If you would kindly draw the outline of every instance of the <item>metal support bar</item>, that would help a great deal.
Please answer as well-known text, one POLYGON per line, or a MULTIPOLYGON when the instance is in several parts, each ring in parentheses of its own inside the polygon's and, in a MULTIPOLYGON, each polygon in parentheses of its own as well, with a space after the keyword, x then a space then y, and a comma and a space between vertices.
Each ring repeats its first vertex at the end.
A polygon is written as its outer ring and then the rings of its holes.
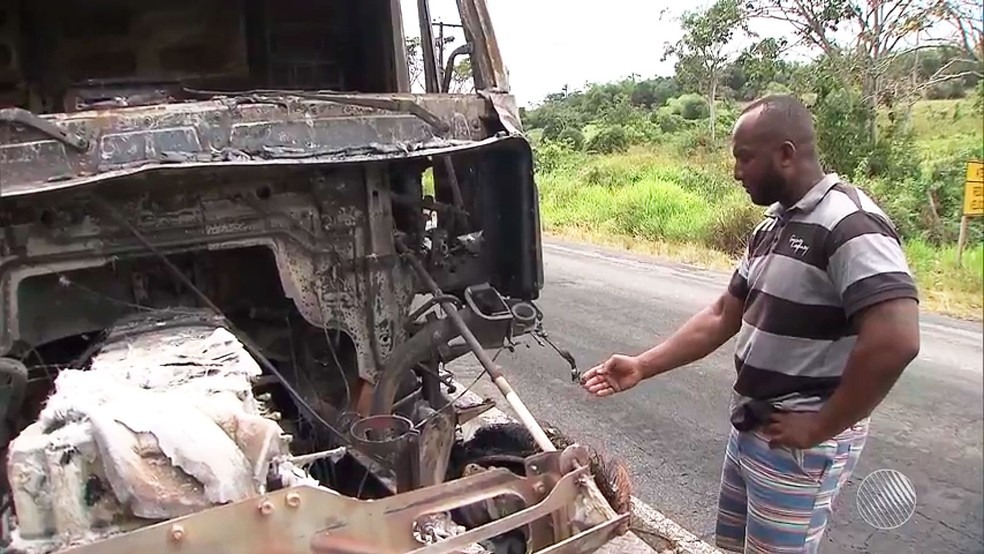
POLYGON ((458 56, 466 54, 471 54, 472 50, 471 44, 463 44, 454 49, 450 54, 446 64, 444 71, 442 82, 442 89, 445 93, 450 91, 450 85, 454 75, 454 64, 458 56))
POLYGON ((88 151, 89 144, 86 139, 73 133, 64 131, 52 123, 29 111, 19 108, 0 109, 0 122, 13 123, 32 128, 51 138, 82 152, 88 151))
MULTIPOLYGON (((545 432, 505 378, 499 366, 494 362, 458 313, 451 302, 441 302, 449 318, 497 387, 515 412, 519 420, 530 433, 541 450, 548 452, 557 450, 545 432)), ((435 298, 445 295, 417 257, 407 248, 399 236, 396 240, 396 247, 406 254, 415 271, 435 298)))
POLYGON ((444 554, 453 549, 460 549, 477 542, 488 539, 511 530, 531 523, 565 506, 571 505, 576 499, 579 491, 578 484, 579 479, 587 473, 587 468, 581 468, 571 472, 560 479, 554 489, 542 502, 528 507, 518 512, 432 545, 427 546, 417 549, 409 554, 444 554))
POLYGON ((435 45, 431 23, 429 0, 417 0, 418 17, 420 26, 421 40, 421 46, 424 66, 425 84, 426 92, 431 93, 439 92, 439 86, 438 71, 436 63, 435 50, 435 45))

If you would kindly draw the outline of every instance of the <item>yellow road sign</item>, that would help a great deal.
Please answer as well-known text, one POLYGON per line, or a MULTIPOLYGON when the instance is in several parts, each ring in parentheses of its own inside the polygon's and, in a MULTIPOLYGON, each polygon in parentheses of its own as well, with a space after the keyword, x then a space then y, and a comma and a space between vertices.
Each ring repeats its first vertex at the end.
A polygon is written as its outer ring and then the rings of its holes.
POLYGON ((984 215, 984 162, 978 161, 973 161, 967 163, 967 170, 964 195, 964 207, 963 212, 965 216, 979 216, 984 215))

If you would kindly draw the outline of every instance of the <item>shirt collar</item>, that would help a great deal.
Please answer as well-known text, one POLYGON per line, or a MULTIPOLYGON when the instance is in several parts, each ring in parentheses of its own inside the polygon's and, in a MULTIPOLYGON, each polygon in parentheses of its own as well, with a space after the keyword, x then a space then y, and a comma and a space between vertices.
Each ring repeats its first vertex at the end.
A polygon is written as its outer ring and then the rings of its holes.
POLYGON ((813 186, 795 205, 788 209, 785 208, 778 202, 770 206, 767 211, 767 216, 772 217, 779 217, 789 212, 796 210, 804 212, 809 212, 813 210, 833 187, 840 182, 840 178, 838 174, 834 173, 829 173, 813 186))

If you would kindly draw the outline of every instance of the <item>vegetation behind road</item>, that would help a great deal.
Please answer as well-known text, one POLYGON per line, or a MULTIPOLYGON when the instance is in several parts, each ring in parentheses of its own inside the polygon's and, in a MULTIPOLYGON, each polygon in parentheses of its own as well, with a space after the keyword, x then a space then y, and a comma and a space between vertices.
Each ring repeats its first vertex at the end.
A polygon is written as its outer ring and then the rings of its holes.
POLYGON ((814 115, 823 165, 869 193, 897 224, 928 309, 979 320, 984 309, 984 218, 973 219, 962 264, 957 264, 956 245, 960 225, 967 160, 984 160, 984 37, 978 1, 939 0, 898 4, 823 0, 809 14, 791 4, 759 0, 714 0, 707 9, 688 12, 680 18, 682 37, 664 48, 665 55, 676 59, 674 76, 643 79, 638 76, 572 90, 567 85, 522 116, 534 145, 543 219, 548 232, 645 250, 723 269, 732 267, 764 210, 753 205, 733 179, 728 134, 744 103, 768 93, 793 93, 808 103, 814 115), (785 37, 761 38, 749 23, 763 20, 788 24, 790 31, 785 37), (808 51, 794 60, 787 52, 793 44, 808 51))
MULTIPOLYGON (((639 251, 721 270, 732 270, 752 227, 760 221, 764 210, 752 204, 744 190, 732 178, 731 161, 727 149, 684 153, 688 136, 669 136, 664 144, 631 146, 626 152, 607 154, 587 152, 556 143, 538 144, 537 155, 541 213, 547 234, 639 251)), ((952 214, 944 223, 947 240, 936 240, 918 214, 929 212, 928 200, 920 199, 919 183, 909 185, 916 190, 901 191, 890 183, 844 175, 875 195, 896 221, 909 226, 905 240, 907 256, 920 284, 924 307, 933 311, 968 318, 981 318, 984 289, 984 253, 979 226, 973 233, 959 266, 953 237, 960 217, 952 214), (887 196, 894 187, 900 196, 887 196)), ((932 183, 956 198, 962 188, 965 158, 961 154, 939 155, 933 141, 927 141, 924 167, 938 164, 949 180, 932 183)), ((944 104, 933 102, 922 108, 927 112, 943 109, 944 104)), ((947 205, 953 214, 956 206, 947 205)))

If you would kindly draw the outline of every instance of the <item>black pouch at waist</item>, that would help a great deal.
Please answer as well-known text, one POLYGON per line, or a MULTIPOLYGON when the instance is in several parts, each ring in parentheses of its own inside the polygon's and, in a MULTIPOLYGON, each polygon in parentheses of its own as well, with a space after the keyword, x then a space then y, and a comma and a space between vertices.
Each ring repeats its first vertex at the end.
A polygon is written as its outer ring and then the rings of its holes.
POLYGON ((775 410, 771 403, 761 400, 753 400, 744 405, 732 418, 732 424, 738 431, 747 432, 767 424, 770 416, 775 410))

